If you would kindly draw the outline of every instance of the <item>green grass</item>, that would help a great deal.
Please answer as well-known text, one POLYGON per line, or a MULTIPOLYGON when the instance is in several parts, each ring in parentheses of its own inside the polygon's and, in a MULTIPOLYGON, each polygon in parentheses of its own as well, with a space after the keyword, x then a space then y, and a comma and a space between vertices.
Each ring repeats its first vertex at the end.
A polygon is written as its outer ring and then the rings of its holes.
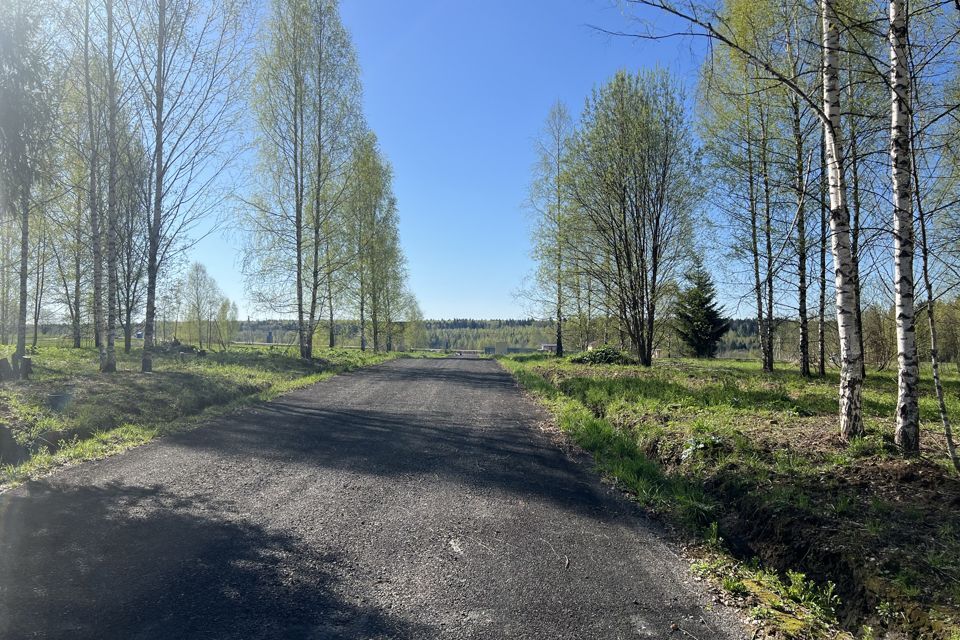
MULTIPOLYGON (((931 381, 925 377, 921 403, 923 455, 918 459, 904 460, 891 442, 896 393, 895 372, 869 372, 863 395, 867 436, 847 445, 839 441, 836 424, 838 375, 834 372, 823 379, 806 380, 784 365, 774 374, 764 374, 756 362, 675 360, 658 361, 651 369, 627 365, 579 365, 537 353, 499 359, 521 384, 551 410, 559 427, 578 445, 592 454, 599 470, 646 507, 701 543, 716 583, 732 596, 748 601, 781 636, 800 638, 834 637, 842 619, 846 633, 855 634, 862 628, 900 627, 910 635, 950 639, 960 626, 960 484, 947 463, 931 381), (878 602, 902 614, 878 619, 878 602)), ((944 382, 951 413, 960 412, 960 379, 952 369, 944 382)))
MULTIPOLYGON (((118 354, 118 373, 109 375, 98 374, 96 350, 43 346, 33 355, 34 373, 30 380, 0 385, 0 426, 7 428, 29 457, 21 462, 0 467, 0 490, 44 474, 61 465, 108 456, 145 443, 157 437, 195 427, 211 417, 309 385, 340 373, 410 354, 364 352, 344 349, 318 351, 313 362, 302 361, 286 348, 236 347, 226 352, 211 352, 204 358, 165 355, 154 358, 154 374, 139 374, 139 353, 118 354)), ((0 357, 7 355, 0 346, 0 357)))

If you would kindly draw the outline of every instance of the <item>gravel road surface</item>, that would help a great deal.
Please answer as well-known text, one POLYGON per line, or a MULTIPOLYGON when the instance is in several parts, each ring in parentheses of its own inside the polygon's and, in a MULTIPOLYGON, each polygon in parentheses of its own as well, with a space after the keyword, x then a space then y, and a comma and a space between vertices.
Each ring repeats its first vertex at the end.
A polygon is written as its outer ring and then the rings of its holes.
POLYGON ((396 361, 332 379, 271 402, 103 461, 79 465, 0 495, 0 638, 238 638, 410 638, 522 638, 539 639, 696 638, 744 638, 735 615, 710 602, 670 543, 631 503, 601 483, 589 465, 568 456, 537 426, 544 416, 494 361, 466 358, 396 361))

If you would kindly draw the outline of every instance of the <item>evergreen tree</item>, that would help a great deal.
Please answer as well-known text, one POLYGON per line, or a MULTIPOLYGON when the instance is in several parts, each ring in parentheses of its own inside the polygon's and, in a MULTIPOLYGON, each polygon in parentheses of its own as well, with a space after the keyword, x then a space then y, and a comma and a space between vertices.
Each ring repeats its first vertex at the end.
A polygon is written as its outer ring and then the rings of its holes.
POLYGON ((691 269, 686 276, 689 286, 679 294, 677 304, 677 330, 681 338, 693 352, 696 357, 714 357, 720 338, 728 331, 730 324, 728 320, 723 318, 716 301, 716 292, 711 276, 704 267, 701 258, 696 258, 691 269))

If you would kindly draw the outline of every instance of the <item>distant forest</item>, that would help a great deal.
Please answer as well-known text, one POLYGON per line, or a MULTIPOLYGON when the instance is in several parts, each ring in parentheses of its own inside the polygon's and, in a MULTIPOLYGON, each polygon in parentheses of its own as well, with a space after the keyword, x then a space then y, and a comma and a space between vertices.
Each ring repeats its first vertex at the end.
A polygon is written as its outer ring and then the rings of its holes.
MULTIPOLYGON (((457 318, 446 320, 423 320, 420 327, 406 326, 410 323, 397 323, 398 347, 406 349, 421 348, 459 350, 476 350, 503 345, 515 350, 539 350, 541 345, 554 343, 555 329, 552 321, 525 319, 466 319, 457 318)), ((235 328, 229 332, 233 341, 243 343, 271 343, 279 345, 295 345, 297 341, 297 324, 295 320, 248 320, 237 321, 235 328)), ((718 353, 719 357, 750 357, 756 355, 759 344, 756 319, 732 320, 730 331, 723 337, 718 353)), ((198 331, 192 322, 158 321, 157 328, 158 343, 168 343, 175 338, 185 344, 196 344, 198 331)), ((354 320, 337 320, 335 330, 335 341, 337 347, 360 347, 359 323, 354 320)), ((72 329, 69 324, 40 324, 38 329, 39 341, 43 343, 59 342, 72 343, 72 329)), ((662 350, 662 356, 684 356, 677 340, 668 330, 662 350)), ((134 341, 136 345, 142 336, 138 333, 134 341)), ((614 334, 611 343, 616 344, 617 340, 614 334)))
MULTIPOLYGON (((410 323, 398 323, 397 331, 403 348, 410 349, 421 348, 459 350, 479 350, 500 345, 516 350, 536 350, 555 341, 555 328, 552 321, 528 319, 455 319, 423 320, 418 327, 406 326, 410 323)), ((240 322, 234 339, 239 342, 290 344, 296 341, 296 323, 288 320, 248 320, 240 322)), ((759 337, 756 319, 731 320, 731 330, 723 337, 718 352, 718 357, 756 357, 759 349, 759 337)), ((342 347, 360 347, 359 326, 355 320, 338 320, 335 327, 336 345, 342 347)), ((660 354, 665 357, 686 355, 672 331, 665 330, 660 354)), ((170 339, 175 333, 181 341, 191 342, 195 331, 181 323, 179 327, 171 324, 159 329, 160 337, 170 339)), ((608 342, 615 345, 619 342, 615 332, 611 331, 607 333, 608 342)), ((778 333, 789 332, 790 325, 783 322, 778 333)), ((597 345, 605 342, 598 331, 597 345)), ((792 354, 780 353, 781 358, 789 359, 792 354)))
MULTIPOLYGON (((512 350, 539 350, 541 345, 554 343, 555 327, 551 320, 515 319, 450 319, 413 322, 397 322, 394 328, 395 348, 403 350, 420 349, 481 350, 503 344, 512 350)), ((297 345, 297 324, 295 320, 249 320, 231 320, 229 330, 218 327, 218 319, 204 324, 204 345, 220 348, 218 336, 231 342, 297 345)), ((881 370, 895 365, 896 353, 895 334, 887 319, 892 310, 869 305, 864 311, 865 354, 868 365, 881 370)), ((722 358, 758 358, 761 353, 757 319, 732 319, 729 331, 722 337, 716 356, 722 358)), ((940 323, 941 357, 944 362, 960 362, 960 300, 941 303, 937 310, 940 323)), ((773 333, 774 358, 781 362, 796 362, 800 358, 797 343, 799 328, 797 320, 781 319, 776 321, 773 333)), ((197 344, 198 332, 196 322, 159 320, 157 324, 157 338, 159 343, 170 343, 174 338, 185 344, 197 344)), ((41 323, 37 329, 38 343, 72 345, 72 326, 64 323, 41 323)), ((656 357, 680 357, 689 355, 668 321, 660 329, 656 357)), ((344 319, 335 321, 335 343, 337 347, 360 347, 359 322, 344 319)), ((596 338, 592 344, 608 343, 619 347, 619 338, 614 328, 594 328, 596 338)), ((835 337, 827 330, 827 353, 836 353, 835 337)), ((132 343, 137 347, 141 346, 140 326, 136 326, 132 343)), ((922 340, 927 340, 926 327, 917 328, 922 340)), ((571 327, 568 345, 573 346, 575 327, 571 327)), ((926 343, 921 341, 921 355, 926 356, 926 343)), ((92 344, 92 339, 84 337, 84 344, 92 344)), ((830 361, 829 366, 837 367, 838 363, 830 361)), ((828 320, 826 328, 833 329, 828 320)))
MULTIPOLYGON (((417 335, 416 344, 406 344, 404 348, 419 348, 461 350, 481 350, 501 344, 511 349, 538 350, 545 344, 552 344, 555 340, 555 328, 552 321, 525 319, 477 319, 455 318, 450 320, 422 320, 422 329, 415 331, 400 329, 405 336, 417 335)), ((719 349, 719 357, 753 357, 758 353, 759 341, 756 319, 732 320, 730 331, 724 336, 719 349)), ((267 342, 268 336, 276 343, 289 343, 295 340, 295 323, 288 321, 241 321, 236 340, 246 342, 267 342)), ((359 346, 359 327, 355 321, 342 320, 337 322, 335 343, 339 346, 354 347, 359 346)), ((669 332, 665 332, 665 342, 661 352, 663 356, 677 356, 684 355, 677 339, 669 332)), ((616 344, 617 340, 614 334, 610 342, 616 344)))

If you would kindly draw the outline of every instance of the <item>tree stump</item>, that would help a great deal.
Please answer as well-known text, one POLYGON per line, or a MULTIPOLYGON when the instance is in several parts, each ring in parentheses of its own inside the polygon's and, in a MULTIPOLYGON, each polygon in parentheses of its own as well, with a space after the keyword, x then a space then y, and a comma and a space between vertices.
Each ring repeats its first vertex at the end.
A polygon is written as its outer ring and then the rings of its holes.
MULTIPOLYGON (((0 463, 5 464, 16 464, 22 462, 27 456, 27 450, 16 441, 8 427, 4 425, 0 425, 0 463)), ((4 358, 3 362, 7 361, 4 358)))
POLYGON ((11 381, 15 379, 15 374, 11 365, 9 361, 5 358, 0 358, 0 382, 11 381))

